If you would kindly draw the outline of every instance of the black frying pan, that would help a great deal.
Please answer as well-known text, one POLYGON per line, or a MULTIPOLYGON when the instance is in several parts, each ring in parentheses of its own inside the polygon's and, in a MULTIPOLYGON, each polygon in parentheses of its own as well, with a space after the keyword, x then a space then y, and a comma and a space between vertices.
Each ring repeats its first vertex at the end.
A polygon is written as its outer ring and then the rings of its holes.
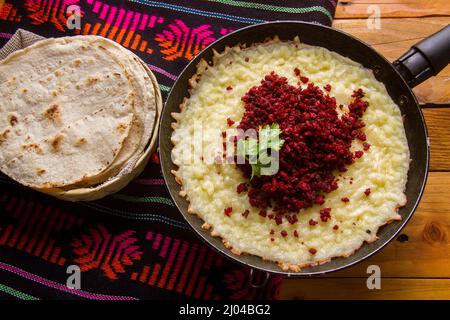
POLYGON ((159 136, 159 146, 163 174, 171 195, 178 208, 192 228, 208 243, 218 251, 235 260, 254 268, 270 272, 291 275, 311 275, 339 270, 359 262, 378 251, 397 235, 411 217, 419 202, 426 182, 429 162, 429 146, 426 125, 419 105, 411 89, 431 76, 435 75, 450 62, 450 25, 414 46, 404 55, 392 64, 368 45, 350 35, 332 28, 309 23, 295 22, 270 22, 240 29, 220 39, 207 47, 189 63, 178 78, 169 94, 162 114, 159 136), (398 211, 403 220, 394 222, 381 228, 378 233, 379 239, 373 243, 365 244, 351 256, 346 258, 337 258, 323 265, 305 268, 298 272, 284 272, 273 262, 264 261, 258 257, 246 254, 238 256, 231 253, 222 243, 221 239, 212 237, 208 231, 201 228, 203 221, 196 216, 187 213, 188 202, 179 195, 180 187, 176 182, 170 171, 176 168, 171 160, 172 144, 170 140, 172 132, 171 124, 174 120, 170 117, 171 112, 178 112, 180 103, 188 94, 188 80, 195 74, 196 66, 202 58, 210 62, 214 49, 220 52, 227 46, 257 43, 277 35, 283 40, 291 40, 298 35, 301 41, 307 44, 327 48, 360 63, 368 69, 372 69, 377 79, 384 83, 390 96, 400 108, 404 118, 404 124, 412 161, 410 165, 406 190, 408 203, 398 211))

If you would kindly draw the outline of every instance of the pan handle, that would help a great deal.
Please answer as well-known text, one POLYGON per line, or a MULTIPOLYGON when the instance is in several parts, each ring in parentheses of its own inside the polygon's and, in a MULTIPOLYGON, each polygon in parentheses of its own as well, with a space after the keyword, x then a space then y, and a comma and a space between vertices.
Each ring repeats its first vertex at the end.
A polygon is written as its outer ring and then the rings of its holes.
POLYGON ((411 49, 394 62, 393 65, 406 81, 411 88, 416 86, 431 77, 436 75, 450 63, 450 24, 443 28, 443 29, 424 39, 411 47, 411 49))

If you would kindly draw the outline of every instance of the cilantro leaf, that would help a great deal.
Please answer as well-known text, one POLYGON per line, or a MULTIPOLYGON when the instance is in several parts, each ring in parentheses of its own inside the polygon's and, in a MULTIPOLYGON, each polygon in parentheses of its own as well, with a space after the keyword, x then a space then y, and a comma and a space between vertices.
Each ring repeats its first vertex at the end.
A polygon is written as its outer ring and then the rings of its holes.
POLYGON ((261 167, 257 164, 251 164, 252 172, 250 180, 252 180, 254 176, 260 176, 261 167))
POLYGON ((246 158, 250 164, 252 169, 251 179, 256 176, 267 175, 272 175, 277 173, 267 169, 271 169, 271 162, 273 159, 272 155, 269 156, 268 152, 271 148, 274 151, 279 152, 285 140, 280 139, 281 130, 278 124, 274 123, 271 126, 267 125, 263 128, 259 128, 259 141, 254 138, 248 137, 238 140, 237 145, 237 155, 246 158))

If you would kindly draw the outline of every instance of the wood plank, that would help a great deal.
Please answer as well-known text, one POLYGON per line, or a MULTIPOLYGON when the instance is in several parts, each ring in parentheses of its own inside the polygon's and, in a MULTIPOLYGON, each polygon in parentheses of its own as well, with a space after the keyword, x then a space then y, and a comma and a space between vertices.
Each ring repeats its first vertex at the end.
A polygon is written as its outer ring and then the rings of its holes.
MULTIPOLYGON (((416 18, 394 19, 382 19, 380 30, 367 28, 367 19, 353 19, 335 20, 333 24, 334 27, 349 33, 357 37, 372 46, 389 60, 393 61, 399 57, 408 50, 411 46, 427 36, 441 29, 450 23, 450 17, 437 17, 433 18, 416 18)), ((426 81, 413 90, 421 103, 450 104, 450 66, 447 66, 439 75, 426 81)))
POLYGON ((450 7, 448 4, 448 0, 370 0, 353 0, 347 1, 339 1, 336 11, 336 18, 365 18, 371 15, 373 11, 369 6, 378 6, 380 10, 382 18, 403 17, 418 17, 441 16, 450 16, 450 7))
POLYGON ((361 300, 380 299, 384 300, 399 299, 450 299, 450 279, 381 279, 381 290, 368 290, 366 284, 366 278, 336 279, 325 279, 309 278, 311 279, 293 280, 284 280, 281 287, 280 299, 352 299, 361 300))
POLYGON ((429 176, 425 192, 420 204, 417 210, 402 232, 409 238, 406 242, 394 240, 372 257, 352 267, 315 278, 322 278, 367 277, 367 267, 371 265, 378 265, 381 270, 381 276, 391 278, 450 278, 450 199, 447 195, 450 183, 450 172, 432 172, 429 176))
POLYGON ((430 164, 430 170, 435 171, 450 171, 450 108, 424 108, 423 111, 428 129, 430 140, 430 151, 431 155, 430 164))

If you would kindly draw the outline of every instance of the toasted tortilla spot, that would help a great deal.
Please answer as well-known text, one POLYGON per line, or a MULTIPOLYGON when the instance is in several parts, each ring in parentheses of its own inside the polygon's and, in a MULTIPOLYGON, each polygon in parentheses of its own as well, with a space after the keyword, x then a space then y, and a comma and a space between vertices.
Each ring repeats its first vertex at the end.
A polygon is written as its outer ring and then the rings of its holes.
POLYGON ((62 141, 64 137, 62 134, 59 134, 51 141, 51 145, 55 151, 59 151, 62 143, 62 141))
POLYGON ((36 173, 38 176, 42 176, 46 171, 47 170, 38 168, 36 171, 36 173))
POLYGON ((80 138, 76 143, 75 145, 78 146, 80 146, 86 143, 86 139, 84 138, 80 138))
POLYGON ((90 77, 87 78, 86 82, 88 85, 92 85, 96 83, 96 81, 97 83, 99 79, 95 77, 90 76, 90 77))
POLYGON ((11 130, 8 128, 4 130, 0 135, 0 144, 5 141, 6 141, 8 137, 11 130))
POLYGON ((11 126, 15 126, 18 122, 18 118, 13 114, 12 114, 10 115, 9 116, 9 120, 8 120, 11 126))
POLYGON ((43 151, 39 144, 33 143, 29 143, 31 144, 24 144, 21 146, 23 150, 32 149, 33 149, 39 154, 43 154, 43 151))
POLYGON ((44 112, 44 116, 50 120, 53 121, 60 121, 61 119, 61 114, 59 108, 60 107, 56 104, 53 104, 51 107, 44 112))
POLYGON ((128 126, 128 125, 123 123, 119 123, 116 128, 119 132, 125 132, 127 130, 128 126))
POLYGON ((73 65, 76 67, 79 67, 80 66, 82 61, 80 60, 82 59, 76 59, 73 61, 73 65))

